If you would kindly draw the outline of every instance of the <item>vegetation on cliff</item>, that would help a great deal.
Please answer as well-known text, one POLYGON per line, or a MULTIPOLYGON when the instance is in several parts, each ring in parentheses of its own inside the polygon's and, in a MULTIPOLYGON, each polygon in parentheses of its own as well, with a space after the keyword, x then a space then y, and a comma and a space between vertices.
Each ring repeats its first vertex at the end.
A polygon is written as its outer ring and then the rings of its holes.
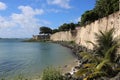
POLYGON ((102 18, 111 14, 117 11, 119 11, 119 0, 96 0, 96 2, 95 6, 93 10, 89 10, 84 13, 81 17, 80 25, 83 26, 89 24, 94 21, 100 18, 102 18))
MULTIPOLYGON (((77 23, 65 23, 59 26, 58 29, 53 29, 53 30, 49 28, 50 33, 54 34, 55 33, 61 31, 66 31, 73 30, 77 27, 80 26, 81 27, 91 23, 94 22, 94 21, 107 16, 117 11, 119 11, 119 0, 96 0, 96 2, 95 6, 92 10, 88 10, 83 13, 79 22, 77 23)), ((42 32, 43 31, 39 32, 42 33, 42 32)), ((46 30, 48 29, 47 27, 46 30)))
POLYGON ((119 72, 120 72, 119 62, 118 62, 120 59, 116 53, 117 53, 117 50, 119 46, 118 40, 113 37, 113 35, 114 29, 110 29, 112 30, 106 31, 104 33, 101 31, 100 30, 100 34, 96 34, 96 43, 97 41, 98 45, 96 45, 94 43, 90 42, 91 43, 94 45, 95 45, 95 46, 94 53, 90 53, 84 52, 80 53, 80 57, 81 56, 83 60, 87 60, 87 62, 85 62, 82 66, 82 67, 76 74, 77 77, 80 77, 84 75, 84 80, 98 79, 96 78, 105 76, 109 77, 113 77, 119 72))
POLYGON ((52 29, 48 27, 43 26, 41 27, 40 28, 40 33, 38 34, 51 34, 52 33, 52 29))
MULTIPOLYGON (((90 51, 86 50, 80 50, 80 53, 76 53, 79 48, 77 49, 75 53, 78 57, 80 61, 80 65, 75 67, 77 68, 75 69, 79 70, 72 75, 69 73, 64 74, 66 75, 61 76, 61 79, 59 78, 58 80, 60 79, 61 80, 95 80, 93 79, 98 80, 100 79, 105 80, 113 79, 114 80, 119 79, 119 75, 118 74, 120 71, 120 55, 118 54, 116 53, 118 53, 118 49, 120 45, 119 43, 119 39, 118 39, 114 37, 113 38, 114 30, 113 28, 108 31, 103 31, 105 32, 99 31, 98 35, 97 33, 95 33, 97 45, 90 41, 87 41, 90 43, 94 45, 94 49, 90 51), (117 78, 116 79, 112 77, 116 77, 117 75, 117 78), (84 52, 81 52, 82 51, 84 52)), ((75 49, 75 43, 71 42, 69 42, 69 45, 66 47, 70 47, 72 49, 73 46, 75 49)), ((45 77, 49 78, 51 78, 54 76, 52 75, 48 75, 45 77)), ((66 43, 62 45, 68 44, 65 42, 66 43)), ((64 43, 64 42, 62 42, 60 43, 64 43)), ((47 80, 52 80, 50 79, 49 79, 47 80)), ((47 74, 47 72, 45 73, 47 74)), ((54 79, 56 80, 58 79, 54 79)))
POLYGON ((72 23, 65 23, 61 25, 60 25, 58 29, 52 29, 48 27, 44 26, 41 26, 40 29, 40 34, 53 34, 60 31, 64 31, 75 30, 75 27, 79 25, 78 24, 72 23))

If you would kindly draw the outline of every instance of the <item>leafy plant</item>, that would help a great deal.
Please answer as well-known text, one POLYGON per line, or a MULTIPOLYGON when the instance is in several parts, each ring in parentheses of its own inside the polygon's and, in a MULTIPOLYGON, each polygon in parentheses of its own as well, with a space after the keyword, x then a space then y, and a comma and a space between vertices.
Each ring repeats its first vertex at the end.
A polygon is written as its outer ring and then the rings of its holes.
POLYGON ((54 68, 49 67, 47 68, 43 71, 42 78, 42 80, 62 80, 62 75, 59 70, 58 70, 54 68))
POLYGON ((85 52, 80 53, 80 57, 81 56, 83 60, 87 60, 89 61, 83 64, 82 69, 80 69, 76 74, 78 77, 80 73, 80 77, 82 75, 86 75, 84 79, 85 80, 89 80, 94 79, 98 77, 105 76, 114 76, 116 73, 117 72, 119 71, 119 68, 114 68, 114 70, 112 66, 116 65, 118 63, 115 63, 116 59, 115 61, 117 49, 119 46, 117 39, 113 38, 113 34, 114 30, 113 28, 108 31, 104 31, 106 32, 99 31, 100 34, 95 34, 97 39, 96 40, 97 44, 98 42, 98 46, 92 42, 88 41, 88 42, 92 43, 95 47, 96 51, 94 54, 92 54, 85 52))

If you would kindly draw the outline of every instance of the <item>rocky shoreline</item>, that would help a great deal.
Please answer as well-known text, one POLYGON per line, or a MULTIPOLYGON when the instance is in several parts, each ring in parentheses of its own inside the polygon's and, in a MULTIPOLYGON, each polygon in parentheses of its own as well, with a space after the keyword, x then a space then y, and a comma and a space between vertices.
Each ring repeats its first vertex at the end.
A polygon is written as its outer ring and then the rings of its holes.
MULTIPOLYGON (((78 45, 73 42, 69 42, 59 41, 54 41, 53 43, 59 44, 72 50, 73 54, 76 58, 78 63, 76 66, 75 64, 71 71, 64 74, 65 76, 65 78, 66 76, 68 80, 83 80, 84 77, 80 77, 79 79, 74 77, 73 77, 75 72, 79 70, 81 67, 82 69, 82 65, 88 61, 84 61, 80 55, 79 56, 80 52, 85 52, 92 53, 95 51, 93 50, 87 49, 86 47, 78 45)), ((97 80, 120 80, 120 71, 116 76, 111 78, 105 77, 101 77, 98 79, 94 79, 97 80)), ((119 64, 119 63, 118 62, 118 64, 119 64)))
POLYGON ((78 59, 82 59, 81 58, 79 55, 80 52, 87 52, 92 53, 92 50, 85 48, 87 47, 81 46, 80 45, 73 43, 75 42, 69 41, 71 42, 59 41, 54 41, 53 43, 59 44, 72 50, 74 56, 75 55, 78 59))
MULTIPOLYGON (((75 73, 81 68, 81 65, 86 61, 83 61, 81 56, 79 55, 81 51, 82 52, 90 52, 91 54, 92 50, 86 48, 86 47, 78 45, 73 42, 57 41, 52 42, 58 44, 59 44, 70 49, 71 49, 71 50, 73 54, 76 58, 75 62, 77 62, 76 66, 75 64, 74 67, 71 67, 71 70, 68 72, 64 74, 69 80, 77 80, 79 79, 74 79, 76 78, 72 79, 74 78, 72 77, 74 74, 75 73)), ((68 65, 67 65, 62 68, 68 68, 66 67, 70 65, 68 65)), ((82 78, 80 79, 79 80, 80 80, 84 79, 82 78)))

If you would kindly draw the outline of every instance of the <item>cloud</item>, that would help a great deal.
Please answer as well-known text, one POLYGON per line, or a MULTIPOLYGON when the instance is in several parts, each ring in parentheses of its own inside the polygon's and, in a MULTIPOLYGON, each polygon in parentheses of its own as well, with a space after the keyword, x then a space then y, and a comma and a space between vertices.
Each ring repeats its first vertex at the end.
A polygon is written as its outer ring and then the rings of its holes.
POLYGON ((44 13, 44 10, 42 9, 34 9, 29 6, 20 6, 17 8, 21 10, 21 13, 19 14, 13 13, 11 16, 12 21, 14 21, 14 22, 22 27, 25 27, 30 26, 31 27, 36 26, 37 23, 38 25, 39 19, 35 18, 36 15, 40 15, 44 13))
POLYGON ((70 0, 47 0, 47 3, 51 5, 57 5, 63 8, 68 9, 72 7, 69 5, 70 0))
POLYGON ((32 7, 28 6, 19 6, 18 9, 22 12, 18 13, 13 13, 9 16, 8 17, 4 17, 0 16, 0 33, 3 33, 1 34, 0 35, 0 36, 13 37, 30 37, 34 34, 38 34, 39 32, 39 28, 42 24, 43 25, 49 24, 49 22, 44 20, 41 20, 35 17, 38 15, 42 15, 44 12, 44 10, 42 9, 33 9, 32 7))
POLYGON ((0 10, 5 10, 7 7, 5 3, 1 2, 0 3, 0 10))
POLYGON ((15 23, 8 18, 7 18, 0 16, 0 28, 7 28, 13 26, 15 26, 15 23))
POLYGON ((43 14, 44 12, 44 10, 42 9, 37 9, 33 10, 33 8, 29 6, 19 6, 18 9, 19 9, 23 12, 22 13, 28 16, 39 15, 43 14))
POLYGON ((47 9, 47 12, 51 12, 56 13, 62 12, 62 10, 57 10, 59 9, 50 8, 52 9, 47 9))

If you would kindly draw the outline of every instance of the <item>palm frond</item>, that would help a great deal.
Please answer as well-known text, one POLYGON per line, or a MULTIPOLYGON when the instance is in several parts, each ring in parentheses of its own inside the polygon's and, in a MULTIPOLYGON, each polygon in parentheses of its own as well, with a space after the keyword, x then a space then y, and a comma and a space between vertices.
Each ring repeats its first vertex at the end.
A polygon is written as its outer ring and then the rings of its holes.
POLYGON ((120 72, 120 66, 119 68, 115 68, 115 71, 120 72))
POLYGON ((91 72, 92 69, 90 68, 86 68, 82 69, 83 68, 79 69, 80 70, 76 72, 75 75, 77 77, 83 76, 84 75, 89 72, 91 72))
POLYGON ((110 61, 108 60, 104 60, 99 64, 97 65, 95 71, 100 71, 103 67, 104 66, 110 61))
POLYGON ((87 68, 92 68, 96 67, 97 64, 95 63, 87 63, 82 65, 84 66, 82 67, 87 68))
POLYGON ((98 47, 96 44, 91 41, 86 41, 86 43, 89 43, 93 45, 94 47, 98 47))
POLYGON ((81 52, 80 55, 84 60, 86 60, 93 61, 97 63, 100 62, 100 61, 102 58, 101 59, 97 56, 94 54, 89 53, 85 52, 81 52))
POLYGON ((105 38, 106 36, 100 29, 99 32, 99 33, 102 34, 97 37, 101 36, 105 38))
POLYGON ((108 31, 104 31, 106 32, 99 31, 99 35, 98 33, 95 34, 96 38, 96 42, 98 43, 97 51, 96 54, 99 54, 104 57, 107 50, 113 46, 117 41, 115 40, 113 36, 114 30, 114 28, 113 28, 108 31))
POLYGON ((92 73, 85 78, 84 80, 90 80, 95 78, 98 77, 107 75, 108 74, 102 71, 97 71, 93 73, 92 73))
POLYGON ((85 60, 89 60, 88 62, 83 64, 82 67, 83 69, 84 67, 83 71, 81 68, 80 71, 78 73, 82 75, 85 74, 86 76, 87 77, 83 79, 86 80, 91 80, 96 78, 97 77, 104 76, 108 76, 115 75, 116 72, 120 71, 120 68, 116 67, 114 68, 111 66, 116 66, 115 60, 117 62, 120 60, 118 59, 119 57, 115 59, 114 57, 116 57, 117 48, 120 46, 120 44, 118 44, 118 40, 117 40, 113 37, 114 29, 113 27, 112 29, 111 29, 108 31, 103 31, 105 32, 99 31, 99 35, 98 33, 95 33, 97 45, 94 43, 90 41, 87 41, 87 42, 92 44, 95 47, 96 51, 94 53, 96 54, 92 54, 85 52, 80 53, 80 55, 84 61, 85 58, 85 60), (99 55, 94 55, 97 54, 99 55), (86 72, 87 71, 89 72, 86 72))
MULTIPOLYGON (((113 46, 109 49, 107 51, 105 54, 105 59, 110 60, 111 60, 111 54, 113 54, 113 52, 118 45, 119 44, 117 44, 113 46)), ((112 57, 114 57, 113 55, 112 57)))

